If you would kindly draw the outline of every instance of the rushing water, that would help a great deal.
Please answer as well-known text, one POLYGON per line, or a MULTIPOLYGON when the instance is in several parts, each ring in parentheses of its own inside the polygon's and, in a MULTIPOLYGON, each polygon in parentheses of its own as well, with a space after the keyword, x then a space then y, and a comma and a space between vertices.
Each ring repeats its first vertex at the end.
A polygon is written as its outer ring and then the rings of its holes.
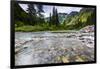
POLYGON ((68 32, 63 33, 57 32, 59 33, 45 32, 16 32, 15 35, 15 64, 18 65, 25 65, 40 64, 57 63, 62 63, 77 62, 94 61, 94 33, 86 33, 74 32, 70 32, 66 33, 68 32))

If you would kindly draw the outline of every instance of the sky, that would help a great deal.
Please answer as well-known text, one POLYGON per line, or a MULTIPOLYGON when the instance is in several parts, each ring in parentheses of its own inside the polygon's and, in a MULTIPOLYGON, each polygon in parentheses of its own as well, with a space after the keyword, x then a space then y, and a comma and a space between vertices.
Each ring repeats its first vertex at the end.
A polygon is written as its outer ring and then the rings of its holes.
MULTIPOLYGON (((68 13, 68 14, 73 11, 78 11, 79 13, 80 9, 83 9, 80 7, 72 7, 60 6, 55 6, 56 9, 57 7, 58 13, 68 13)), ((52 14, 53 5, 52 7, 52 5, 43 5, 44 14, 43 12, 44 16, 45 17, 49 17, 50 13, 52 14)), ((27 4, 19 4, 23 10, 27 12, 28 11, 26 11, 28 7, 27 4)))

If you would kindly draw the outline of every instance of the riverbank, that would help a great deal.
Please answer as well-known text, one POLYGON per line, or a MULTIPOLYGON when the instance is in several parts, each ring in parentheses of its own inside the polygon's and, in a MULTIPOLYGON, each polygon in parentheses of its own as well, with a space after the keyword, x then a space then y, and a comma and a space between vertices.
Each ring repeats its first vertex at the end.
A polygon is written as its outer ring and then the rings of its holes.
POLYGON ((15 27, 15 31, 18 32, 47 32, 45 31, 50 32, 58 33, 56 32, 60 33, 58 32, 62 33, 66 32, 64 33, 71 32, 75 32, 73 31, 77 32, 81 31, 79 32, 94 32, 95 28, 94 29, 94 25, 90 25, 85 27, 84 27, 80 29, 78 29, 70 30, 65 28, 59 27, 54 27, 56 26, 52 27, 48 27, 36 26, 25 26, 19 27, 15 27))
POLYGON ((41 64, 58 63, 66 63, 75 62, 79 62, 94 61, 94 34, 93 32, 85 33, 74 31, 75 32, 65 33, 67 32, 61 33, 56 32, 58 33, 46 32, 16 32, 15 35, 15 53, 16 51, 15 57, 16 55, 15 60, 16 58, 15 63, 17 65, 24 65, 37 64, 41 64))
MULTIPOLYGON (((45 31, 60 31, 67 30, 65 31, 69 30, 67 27, 61 26, 56 27, 58 26, 49 26, 51 27, 47 26, 33 26, 25 25, 27 26, 15 27, 15 31, 18 32, 32 32, 45 31)), ((78 30, 80 29, 75 29, 78 30)))

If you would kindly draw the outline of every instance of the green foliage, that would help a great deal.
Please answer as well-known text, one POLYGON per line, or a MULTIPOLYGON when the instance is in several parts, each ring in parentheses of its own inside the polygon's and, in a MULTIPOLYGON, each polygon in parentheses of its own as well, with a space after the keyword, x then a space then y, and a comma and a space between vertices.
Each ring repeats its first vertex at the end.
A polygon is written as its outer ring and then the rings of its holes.
POLYGON ((40 26, 21 26, 23 27, 19 27, 15 28, 15 31, 20 31, 25 32, 38 31, 42 31, 44 29, 40 26))
POLYGON ((50 24, 58 26, 59 25, 59 21, 58 12, 56 8, 54 7, 53 6, 52 15, 52 17, 50 12, 50 17, 49 21, 50 19, 49 23, 52 23, 50 24))
POLYGON ((15 27, 25 26, 24 25, 24 23, 20 21, 16 21, 15 23, 15 27))
POLYGON ((94 9, 92 8, 83 8, 77 15, 71 16, 71 15, 67 17, 63 24, 67 26, 68 29, 80 29, 88 25, 93 25, 95 22, 95 16, 94 9))
POLYGON ((14 22, 15 24, 19 22, 19 21, 24 23, 25 26, 29 20, 28 19, 29 17, 27 13, 22 10, 22 8, 17 4, 19 3, 14 3, 14 11, 13 9, 14 13, 14 22))
MULTIPOLYGON (((46 24, 42 24, 44 25, 34 25, 36 26, 28 25, 17 27, 15 27, 15 31, 26 32, 31 32, 34 31, 32 32, 37 31, 49 31, 60 30, 64 30, 64 27, 62 26, 56 27, 58 26, 52 25, 50 26, 46 24)), ((65 29, 66 29, 66 28, 65 27, 65 29)))
POLYGON ((15 31, 29 32, 34 31, 47 31, 62 30, 78 30, 88 25, 93 25, 95 22, 95 14, 94 9, 90 8, 84 8, 79 12, 71 12, 70 14, 66 14, 65 12, 66 16, 59 16, 57 9, 54 7, 53 6, 52 14, 52 16, 50 12, 50 15, 47 22, 46 20, 45 22, 46 17, 45 19, 42 13, 45 13, 43 9, 43 6, 41 5, 36 5, 37 9, 36 10, 34 4, 29 4, 28 6, 28 10, 27 8, 28 13, 27 13, 23 10, 22 9, 17 3, 15 3, 14 8, 14 15, 15 31))

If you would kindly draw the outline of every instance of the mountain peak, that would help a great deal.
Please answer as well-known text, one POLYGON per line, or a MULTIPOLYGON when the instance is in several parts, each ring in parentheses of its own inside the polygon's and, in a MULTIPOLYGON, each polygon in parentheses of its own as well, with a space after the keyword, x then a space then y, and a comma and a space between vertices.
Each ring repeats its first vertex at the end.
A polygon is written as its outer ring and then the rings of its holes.
POLYGON ((73 11, 67 15, 72 16, 73 16, 79 13, 77 11, 73 11))

